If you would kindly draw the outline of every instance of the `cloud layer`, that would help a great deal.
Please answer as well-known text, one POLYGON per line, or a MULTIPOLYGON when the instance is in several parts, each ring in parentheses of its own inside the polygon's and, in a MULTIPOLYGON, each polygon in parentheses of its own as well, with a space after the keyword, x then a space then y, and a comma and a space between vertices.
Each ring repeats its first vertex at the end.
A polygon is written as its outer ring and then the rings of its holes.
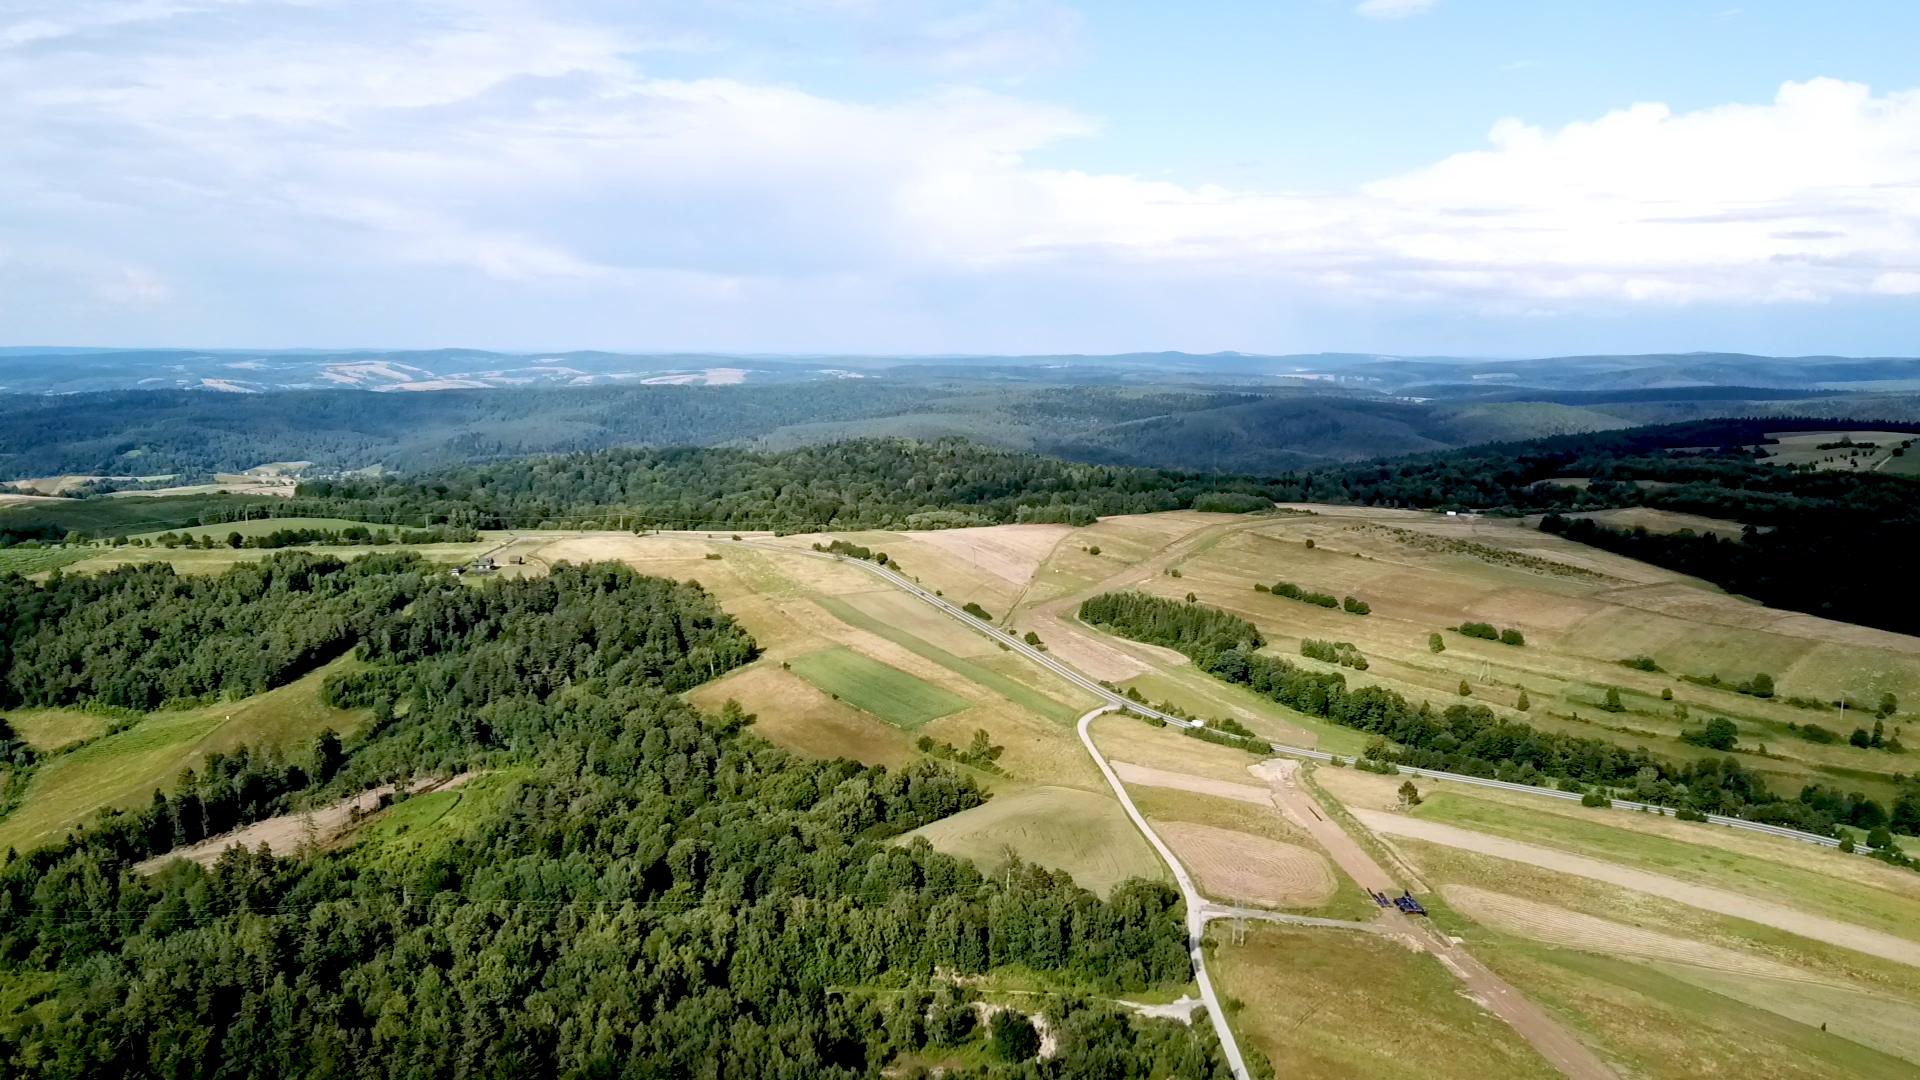
MULTIPOLYGON (((1101 117, 1023 96, 1003 76, 1076 49, 1078 18, 1051 4, 873 6, 860 0, 731 1, 744 20, 840 20, 874 57, 907 53, 938 77, 921 90, 878 96, 833 95, 753 75, 721 26, 638 20, 583 6, 452 0, 98 0, 50 3, 0 22, 0 130, 13 133, 0 163, 0 317, 40 320, 67 341, 94 340, 88 320, 165 330, 235 315, 249 288, 265 311, 356 295, 352 281, 417 292, 423 320, 477 294, 517 298, 542 315, 625 306, 644 318, 762 318, 801 339, 821 320, 866 313, 880 342, 910 340, 935 350, 943 327, 979 319, 1003 283, 1079 296, 1113 287, 1139 296, 1163 289, 1335 305, 1459 305, 1498 313, 1551 312, 1572 305, 1796 304, 1920 294, 1920 91, 1881 92, 1828 78, 1784 84, 1771 102, 1681 112, 1644 102, 1554 130, 1498 119, 1483 146, 1349 190, 1249 191, 1058 166, 1103 131, 1101 117)), ((1425 4, 1371 0, 1365 14, 1409 13, 1425 4)))

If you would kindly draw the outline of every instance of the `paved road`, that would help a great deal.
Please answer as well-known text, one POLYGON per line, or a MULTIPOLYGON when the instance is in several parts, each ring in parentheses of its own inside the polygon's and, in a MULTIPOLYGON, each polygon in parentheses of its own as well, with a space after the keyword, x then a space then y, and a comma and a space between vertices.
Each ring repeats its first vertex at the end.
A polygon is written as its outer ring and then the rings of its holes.
MULTIPOLYGON (((977 619, 901 574, 872 562, 763 542, 759 544, 778 551, 846 562, 869 572, 939 608, 1118 709, 1160 720, 1171 726, 1190 728, 1205 726, 1200 723, 1176 717, 1131 700, 1107 688, 1054 657, 983 620, 977 619)), ((1582 794, 1441 771, 1402 766, 1400 772, 1410 775, 1563 800, 1580 801, 1582 794)), ((1838 847, 1838 839, 1780 826, 1709 813, 1708 823, 1830 847, 1838 847)), ((1319 761, 1329 761, 1334 755, 1314 749, 1271 744, 1275 753, 1319 761)), ((1629 800, 1615 799, 1610 802, 1615 809, 1670 813, 1666 808, 1629 800)), ((1870 850, 1862 846, 1861 855, 1870 850)))
POLYGON ((1229 1065, 1236 1080, 1251 1080, 1244 1059, 1206 969, 1203 944, 1205 926, 1209 919, 1209 905, 1177 858, 1138 810, 1117 774, 1092 740, 1089 728, 1093 719, 1112 710, 1103 705, 1081 716, 1077 725, 1079 738, 1107 781, 1129 817, 1171 870, 1185 902, 1190 955, 1201 998, 1229 1065))

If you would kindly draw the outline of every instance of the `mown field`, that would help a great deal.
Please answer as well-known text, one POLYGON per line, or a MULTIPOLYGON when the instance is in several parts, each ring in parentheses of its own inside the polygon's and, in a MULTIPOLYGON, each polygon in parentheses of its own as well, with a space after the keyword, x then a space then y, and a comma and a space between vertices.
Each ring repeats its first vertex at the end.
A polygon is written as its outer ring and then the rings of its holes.
POLYGON ((912 730, 966 707, 968 702, 959 696, 844 647, 832 647, 798 657, 791 661, 792 670, 818 689, 901 728, 912 730))
POLYGON ((1369 934, 1250 925, 1242 943, 1234 944, 1218 923, 1209 933, 1220 992, 1227 997, 1234 1024, 1273 1064, 1279 1076, 1370 1078, 1397 1075, 1483 1080, 1553 1077, 1558 1074, 1508 1027, 1462 995, 1457 981, 1431 956, 1412 952, 1396 942, 1369 934))

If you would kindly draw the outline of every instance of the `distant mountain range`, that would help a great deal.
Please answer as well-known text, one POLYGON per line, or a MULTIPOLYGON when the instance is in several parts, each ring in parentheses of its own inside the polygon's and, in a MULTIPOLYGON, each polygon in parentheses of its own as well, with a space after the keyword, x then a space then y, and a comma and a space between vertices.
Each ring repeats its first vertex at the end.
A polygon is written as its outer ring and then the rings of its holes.
POLYGON ((633 354, 592 351, 513 353, 466 349, 410 350, 132 350, 16 346, 0 348, 0 392, 43 394, 136 389, 186 389, 236 393, 313 389, 400 391, 611 385, 707 385, 911 377, 1061 384, 1227 384, 1257 388, 1330 386, 1408 398, 1540 400, 1539 391, 1600 393, 1674 391, 1728 386, 1773 392, 1920 390, 1920 358, 1774 357, 1724 353, 1572 356, 1508 359, 1330 353, 1275 355, 1164 352, 1105 355, 913 356, 633 354))
POLYGON ((1724 416, 1831 418, 1838 424, 1920 420, 1920 359, 1689 354, 1492 360, 1440 357, 1146 353, 1105 356, 942 357, 748 356, 718 354, 508 353, 477 351, 131 351, 0 348, 0 480, 167 475, 189 485, 271 462, 308 462, 314 474, 379 467, 407 471, 535 454, 628 446, 738 445, 770 450, 865 436, 960 437, 1087 462, 1265 474, 1311 466, 1537 437, 1724 416))

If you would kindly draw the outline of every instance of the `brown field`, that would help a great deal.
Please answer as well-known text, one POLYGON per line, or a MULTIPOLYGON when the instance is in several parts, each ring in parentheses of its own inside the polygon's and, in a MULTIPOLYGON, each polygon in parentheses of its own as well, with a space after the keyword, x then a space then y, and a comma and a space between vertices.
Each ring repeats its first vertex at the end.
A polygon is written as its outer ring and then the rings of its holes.
POLYGON ((1446 885, 1441 892, 1457 911, 1492 929, 1544 943, 1610 955, 1662 961, 1738 974, 1809 981, 1810 977, 1804 970, 1766 957, 1575 912, 1566 908, 1465 885, 1446 885))
POLYGON ((1024 588, 1042 563, 1062 539, 1075 531, 1071 526, 1048 524, 1015 524, 996 526, 942 530, 912 534, 915 542, 947 553, 956 559, 967 562, 1019 588, 1024 588))
POLYGON ((1121 760, 1111 760, 1110 764, 1121 780, 1130 785, 1166 788, 1271 807, 1272 799, 1269 789, 1263 785, 1229 781, 1135 764, 1121 760))
POLYGON ((1155 828, 1209 896, 1229 902, 1276 908, 1311 908, 1323 904, 1333 896, 1337 882, 1325 858, 1311 849, 1237 831, 1188 822, 1157 822, 1155 828))

